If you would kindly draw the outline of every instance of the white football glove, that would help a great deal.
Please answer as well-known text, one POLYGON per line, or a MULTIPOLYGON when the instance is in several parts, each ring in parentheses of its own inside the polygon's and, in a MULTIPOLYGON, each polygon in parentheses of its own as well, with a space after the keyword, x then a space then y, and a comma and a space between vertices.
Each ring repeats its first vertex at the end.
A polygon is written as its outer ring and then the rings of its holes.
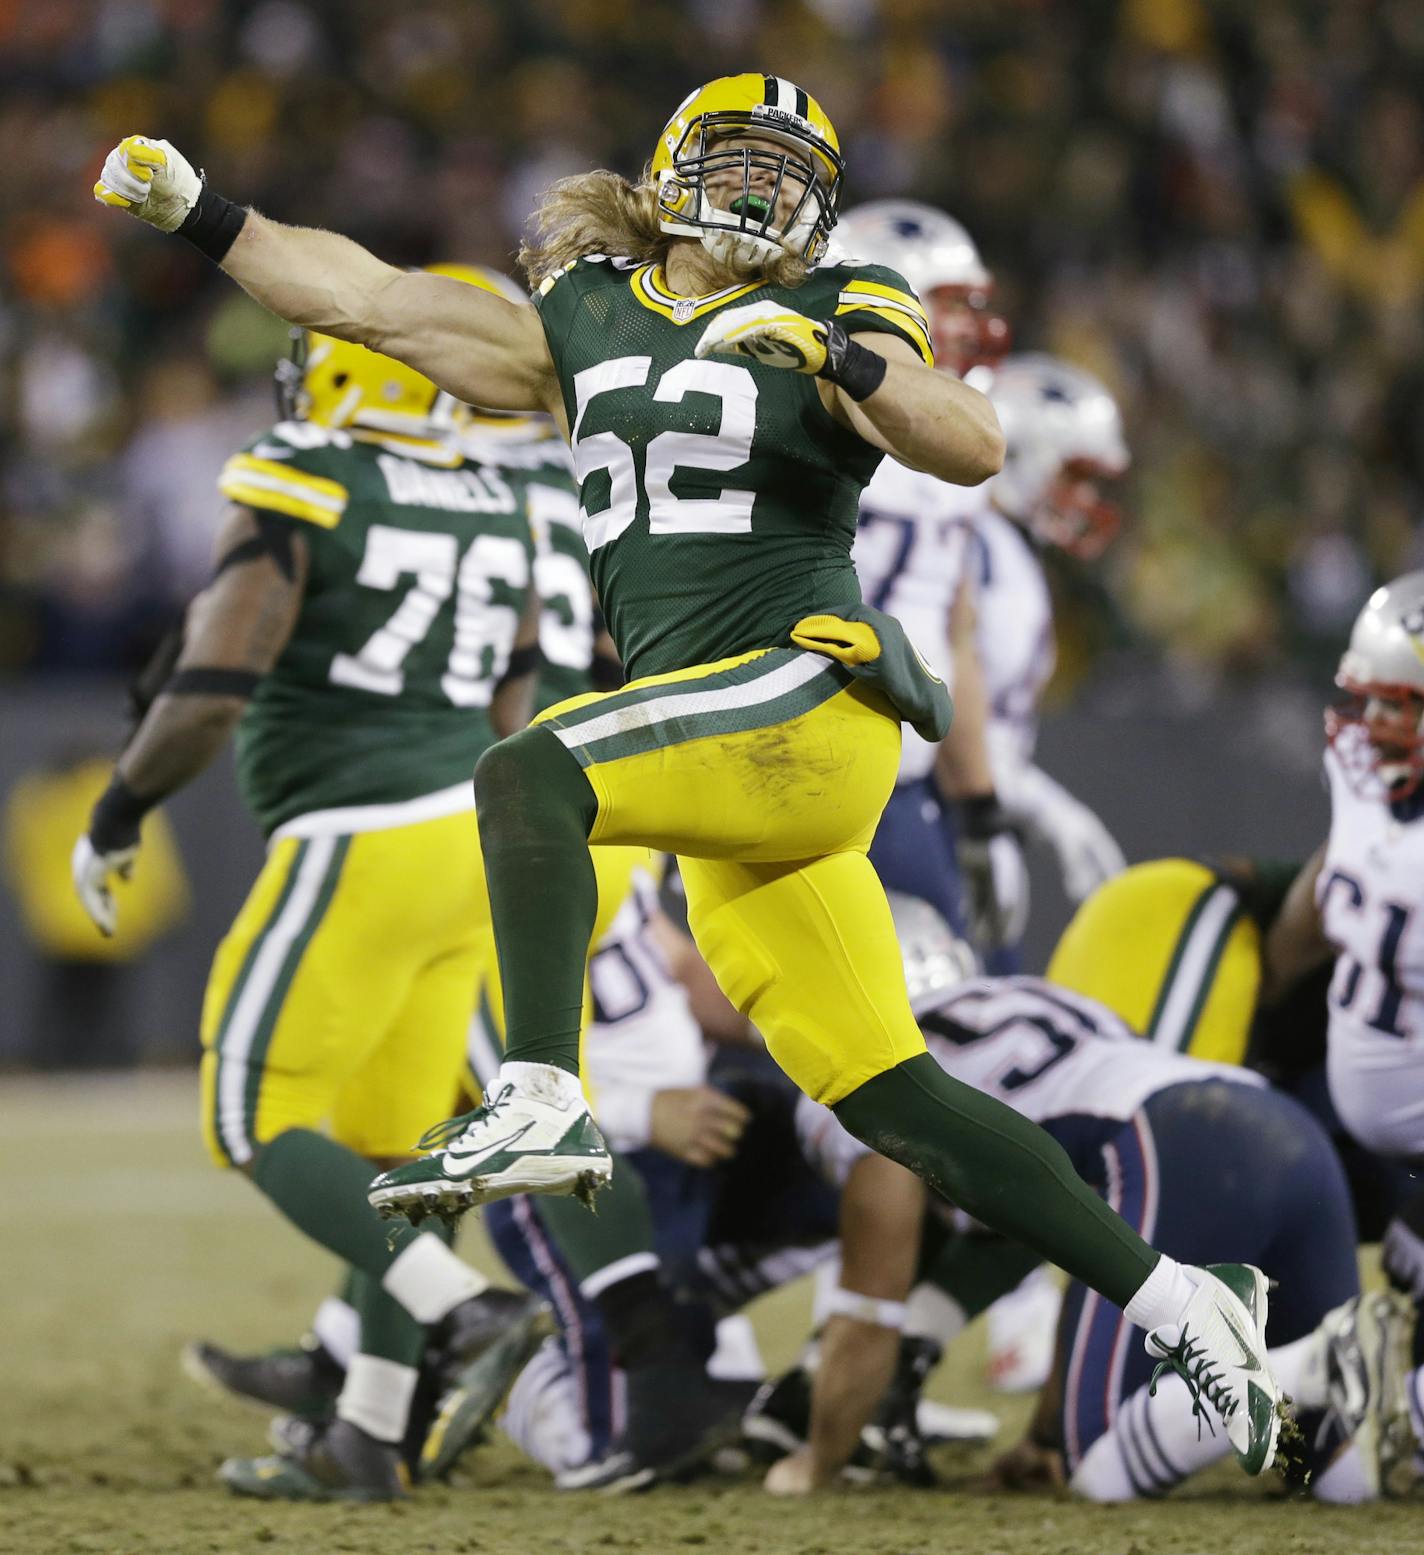
POLYGON ((695 356, 702 359, 712 354, 742 356, 766 365, 816 375, 826 367, 828 331, 826 325, 785 306, 768 302, 756 302, 719 312, 707 325, 695 348, 695 356))
POLYGON ((203 182, 187 160, 168 141, 130 134, 109 153, 93 192, 97 202, 123 209, 168 233, 180 227, 197 201, 203 182))
POLYGON ((138 844, 103 854, 96 850, 89 836, 86 832, 78 838, 71 855, 71 873, 78 896, 87 914, 103 935, 113 937, 117 922, 117 905, 112 892, 111 883, 114 877, 126 880, 130 879, 139 850, 138 844))

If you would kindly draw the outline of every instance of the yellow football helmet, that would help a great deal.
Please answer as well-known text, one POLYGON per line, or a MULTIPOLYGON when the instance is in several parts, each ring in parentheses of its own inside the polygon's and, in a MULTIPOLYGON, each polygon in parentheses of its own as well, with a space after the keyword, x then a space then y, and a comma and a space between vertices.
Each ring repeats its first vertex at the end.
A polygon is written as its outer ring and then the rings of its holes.
POLYGON ((698 237, 718 261, 746 266, 761 263, 783 251, 814 265, 822 256, 836 221, 844 170, 837 134, 821 106, 803 89, 781 77, 748 73, 716 79, 690 93, 664 128, 650 165, 658 188, 659 227, 665 232, 698 237), (742 187, 724 207, 712 204, 705 187, 707 176, 739 173, 742 187), (767 140, 787 149, 717 148, 718 141, 749 136, 767 140), (784 190, 796 196, 794 205, 780 221, 775 218, 784 190))
POLYGON ((1045 974, 1047 980, 1105 1004, 1149 1041, 1208 1060, 1237 1064, 1244 1062, 1261 979, 1261 933, 1229 878, 1202 864, 1182 857, 1138 863, 1103 883, 1081 904, 1057 944, 1045 974))
MULTIPOLYGON (((283 419, 304 419, 335 429, 353 429, 423 442, 444 442, 465 432, 477 416, 496 414, 479 412, 455 399, 413 368, 366 347, 312 331, 293 331, 293 357, 277 365, 278 406, 283 419)), ((459 280, 522 304, 528 300, 515 283, 497 271, 480 266, 441 264, 426 267, 430 272, 459 280)))

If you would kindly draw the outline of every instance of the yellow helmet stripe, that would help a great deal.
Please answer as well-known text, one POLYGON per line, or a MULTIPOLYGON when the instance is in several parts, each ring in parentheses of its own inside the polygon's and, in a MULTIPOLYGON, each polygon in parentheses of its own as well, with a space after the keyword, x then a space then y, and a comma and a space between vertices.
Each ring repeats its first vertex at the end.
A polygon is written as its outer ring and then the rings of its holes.
POLYGON ((238 454, 228 460, 219 476, 218 490, 231 500, 251 507, 278 512, 327 528, 336 527, 350 498, 346 488, 337 482, 247 454, 238 454))

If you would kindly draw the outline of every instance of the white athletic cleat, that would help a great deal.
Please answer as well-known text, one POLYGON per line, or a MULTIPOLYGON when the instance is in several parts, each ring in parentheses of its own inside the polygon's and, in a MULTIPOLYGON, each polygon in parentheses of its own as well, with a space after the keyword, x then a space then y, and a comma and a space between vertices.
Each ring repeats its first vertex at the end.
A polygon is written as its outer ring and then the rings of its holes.
POLYGON ((369 1202, 386 1218, 404 1217, 416 1222, 433 1213, 451 1220, 477 1204, 526 1193, 576 1195, 591 1206, 594 1194, 612 1179, 612 1159, 576 1078, 552 1066, 519 1063, 506 1065, 484 1105, 432 1128, 419 1143, 432 1153, 377 1176, 368 1191, 369 1202))
POLYGON ((1168 1366, 1183 1376, 1193 1397, 1194 1412, 1210 1420, 1202 1400, 1221 1421, 1244 1469, 1258 1475, 1274 1461, 1280 1425, 1281 1392, 1268 1363, 1265 1335, 1267 1312, 1267 1283, 1263 1272, 1249 1264, 1218 1264, 1190 1270, 1199 1283, 1177 1322, 1152 1329, 1145 1338, 1147 1352, 1161 1361, 1152 1381, 1168 1366))

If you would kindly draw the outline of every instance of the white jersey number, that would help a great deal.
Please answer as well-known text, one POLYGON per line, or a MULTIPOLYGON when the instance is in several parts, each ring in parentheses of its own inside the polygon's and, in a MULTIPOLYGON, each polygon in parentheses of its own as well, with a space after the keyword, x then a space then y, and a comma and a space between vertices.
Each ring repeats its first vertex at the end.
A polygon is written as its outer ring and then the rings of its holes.
POLYGON ((594 594, 586 569, 573 554, 555 548, 550 540, 554 526, 561 523, 577 532, 580 528, 578 498, 566 489, 533 484, 528 488, 528 510, 536 541, 534 580, 541 603, 539 646, 544 658, 553 665, 586 672, 594 657, 594 594))
MULTIPOLYGON (((721 404, 720 426, 716 434, 668 429, 647 443, 642 484, 652 535, 750 533, 755 492, 728 486, 716 498, 681 498, 670 487, 680 468, 719 472, 735 470, 750 458, 755 427, 757 385, 747 369, 731 364, 687 359, 665 373, 651 397, 655 402, 680 404, 690 392, 714 396, 721 404)), ((588 407, 599 394, 646 386, 653 365, 651 356, 617 357, 574 375, 576 411, 571 440, 580 487, 593 472, 608 471, 610 482, 608 505, 596 514, 584 513, 584 536, 590 553, 621 535, 635 519, 640 497, 638 470, 633 448, 613 431, 585 434, 581 431, 588 407)))
POLYGON ((518 627, 519 613, 514 607, 491 602, 496 580, 520 590, 530 583, 530 563, 523 544, 509 536, 480 535, 461 556, 454 535, 371 525, 356 581, 363 586, 384 591, 394 590, 405 575, 415 578, 386 623, 375 631, 356 655, 336 654, 328 676, 333 683, 391 697, 401 695, 405 685, 403 665, 411 650, 429 634, 445 602, 455 596, 454 639, 441 690, 458 707, 488 707, 495 685, 507 665, 518 627), (493 650, 486 665, 485 649, 493 650))

